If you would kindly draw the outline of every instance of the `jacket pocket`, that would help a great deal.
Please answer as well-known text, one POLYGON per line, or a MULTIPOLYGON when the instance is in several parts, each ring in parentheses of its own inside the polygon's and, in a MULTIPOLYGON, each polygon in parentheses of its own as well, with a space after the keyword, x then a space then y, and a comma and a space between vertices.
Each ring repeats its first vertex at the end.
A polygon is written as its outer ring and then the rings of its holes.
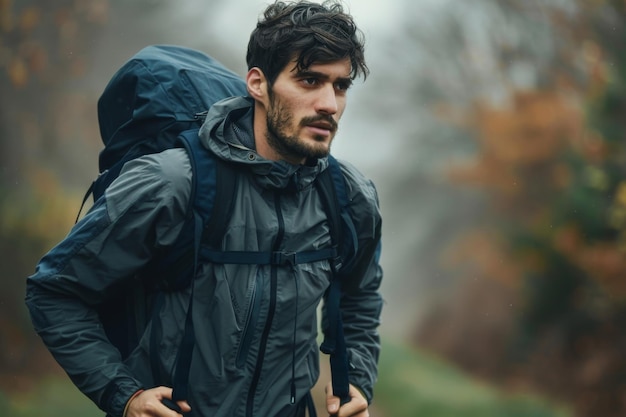
POLYGON ((260 313, 262 297, 264 285, 264 275, 259 267, 256 274, 249 303, 248 310, 237 353, 236 360, 236 365, 239 369, 245 366, 246 360, 251 347, 252 341, 258 321, 260 313))

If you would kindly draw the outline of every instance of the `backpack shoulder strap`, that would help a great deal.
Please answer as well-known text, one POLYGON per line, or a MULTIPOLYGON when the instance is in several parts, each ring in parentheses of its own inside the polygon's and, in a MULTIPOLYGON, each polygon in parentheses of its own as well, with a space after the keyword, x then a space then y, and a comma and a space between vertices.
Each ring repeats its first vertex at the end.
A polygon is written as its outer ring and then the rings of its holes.
POLYGON ((340 163, 333 157, 328 157, 329 164, 328 168, 319 175, 316 181, 316 185, 319 193, 320 193, 329 224, 332 243, 337 247, 338 255, 334 266, 338 274, 345 275, 349 272, 349 268, 351 261, 355 256, 358 248, 358 241, 355 226, 348 209, 350 201, 348 195, 346 181, 341 169, 340 163))
POLYGON ((198 135, 199 129, 193 129, 181 133, 179 139, 189 156, 192 172, 192 190, 188 212, 194 211, 198 212, 204 224, 203 230, 210 228, 214 231, 212 238, 219 238, 225 231, 225 224, 232 207, 232 197, 237 185, 237 176, 235 170, 227 163, 216 157, 201 144, 198 135), (215 204, 215 201, 220 201, 220 204, 215 204))
POLYGON ((323 342, 320 348, 322 352, 330 355, 331 376, 334 395, 340 398, 342 405, 349 400, 349 364, 345 342, 340 304, 342 292, 341 284, 343 278, 348 276, 358 248, 356 230, 348 209, 349 201, 346 182, 339 163, 334 157, 329 156, 329 166, 318 178, 316 183, 324 204, 330 228, 330 232, 333 245, 337 246, 338 255, 333 264, 333 276, 327 293, 325 302, 328 327, 325 333, 323 342))
MULTIPOLYGON (((184 332, 180 347, 177 354, 176 367, 174 374, 172 399, 174 403, 188 398, 188 389, 191 360, 195 343, 195 334, 193 326, 192 317, 194 290, 194 278, 196 274, 199 261, 201 243, 206 238, 212 248, 218 245, 225 232, 228 218, 232 208, 237 181, 237 176, 235 171, 230 165, 216 157, 203 147, 198 137, 198 130, 194 129, 183 132, 179 139, 189 156, 192 172, 192 188, 188 210, 190 217, 189 221, 193 222, 193 272, 191 276, 191 292, 187 312, 184 332), (220 200, 220 204, 214 203, 220 200)), ((170 409, 175 404, 169 403, 170 409)))

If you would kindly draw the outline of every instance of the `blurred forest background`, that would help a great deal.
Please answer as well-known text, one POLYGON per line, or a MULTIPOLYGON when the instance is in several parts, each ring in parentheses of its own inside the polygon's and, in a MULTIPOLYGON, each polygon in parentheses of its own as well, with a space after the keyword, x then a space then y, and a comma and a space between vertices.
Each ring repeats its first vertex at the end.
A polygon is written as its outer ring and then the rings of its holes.
MULTIPOLYGON (((386 2, 355 0, 347 3, 366 34, 372 75, 364 85, 356 85, 333 152, 354 162, 378 184, 384 219, 384 346, 374 414, 378 416, 620 416, 626 414, 626 53, 626 1, 617 0, 395 0, 386 2)), ((6 416, 93 416, 102 415, 74 391, 33 332, 23 302, 25 280, 43 254, 67 233, 75 218, 84 191, 97 174, 97 156, 101 147, 96 115, 96 100, 112 73, 137 50, 150 43, 174 43, 202 49, 243 75, 245 42, 265 3, 248 1, 91 0, 87 1, 0 0, 0 260, 3 288, 0 292, 0 404, 6 416)))

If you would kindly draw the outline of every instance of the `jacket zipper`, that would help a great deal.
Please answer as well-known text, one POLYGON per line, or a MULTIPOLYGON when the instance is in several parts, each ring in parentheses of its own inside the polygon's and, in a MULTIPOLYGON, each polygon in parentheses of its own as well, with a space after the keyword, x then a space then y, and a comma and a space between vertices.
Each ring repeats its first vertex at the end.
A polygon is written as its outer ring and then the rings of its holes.
POLYGON ((258 269, 253 286, 251 298, 243 332, 236 359, 236 366, 241 369, 245 364, 246 359, 250 349, 252 340, 258 319, 260 310, 262 296, 262 290, 264 286, 264 278, 258 269))
MULTIPOLYGON (((268 314, 263 331, 255 369, 248 394, 246 409, 246 415, 249 417, 254 417, 254 400, 262 370, 267 343, 271 329, 276 307, 278 269, 277 265, 271 265, 270 296, 268 314)), ((280 204, 280 194, 276 192, 274 200, 276 210, 278 225, 278 232, 273 247, 273 251, 278 251, 284 237, 284 220, 280 204)))

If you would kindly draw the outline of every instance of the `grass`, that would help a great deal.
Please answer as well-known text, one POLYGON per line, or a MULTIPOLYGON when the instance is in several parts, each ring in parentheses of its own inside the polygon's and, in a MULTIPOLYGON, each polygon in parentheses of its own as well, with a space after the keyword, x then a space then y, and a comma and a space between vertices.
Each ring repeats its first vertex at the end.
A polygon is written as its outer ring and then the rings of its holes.
POLYGON ((10 417, 103 417, 104 413, 100 410, 71 383, 68 378, 58 377, 49 377, 41 379, 33 391, 8 396, 0 391, 0 415, 10 417))
POLYGON ((375 406, 386 416, 416 417, 420 416, 439 417, 569 417, 572 415, 565 408, 556 406, 536 397, 518 394, 508 394, 468 376, 451 366, 419 351, 388 343, 383 346, 379 369, 379 381, 376 387, 375 406))
MULTIPOLYGON (((376 387, 375 407, 376 411, 371 414, 374 417, 571 417, 567 410, 536 397, 509 394, 469 377, 455 368, 420 351, 391 343, 386 343, 383 347, 379 369, 379 381, 376 387)), ((12 417, 101 417, 105 415, 75 388, 67 377, 56 377, 42 378, 32 391, 9 396, 0 392, 0 415, 12 417)))

